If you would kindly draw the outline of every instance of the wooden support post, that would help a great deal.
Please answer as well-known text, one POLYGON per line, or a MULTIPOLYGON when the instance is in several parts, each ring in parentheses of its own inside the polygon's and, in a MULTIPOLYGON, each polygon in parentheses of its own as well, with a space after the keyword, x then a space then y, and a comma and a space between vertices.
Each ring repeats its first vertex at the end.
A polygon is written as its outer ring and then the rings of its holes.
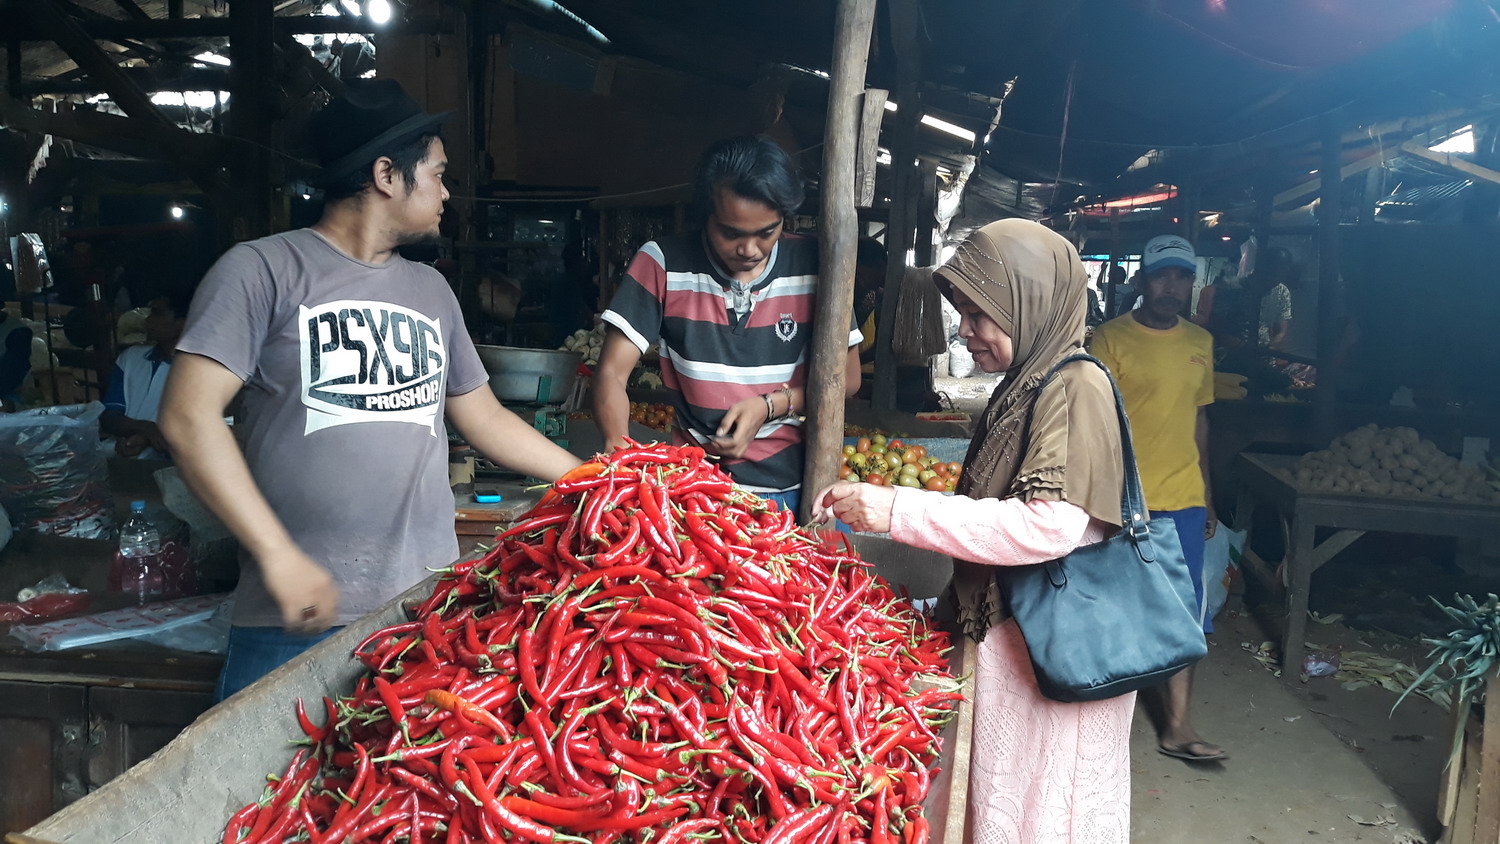
POLYGON ((1190 158, 1192 165, 1192 173, 1186 178, 1186 184, 1181 192, 1181 218, 1180 229, 1187 240, 1197 249, 1201 225, 1202 187, 1202 165, 1203 155, 1194 153, 1190 158))
POLYGON ((892 194, 885 243, 888 259, 876 325, 877 341, 871 406, 879 410, 893 410, 896 402, 897 366, 891 339, 894 330, 899 289, 907 268, 906 259, 914 241, 914 223, 916 216, 913 199, 915 183, 916 132, 921 113, 919 98, 920 68, 920 15, 916 0, 890 0, 888 10, 897 63, 897 107, 892 145, 892 194))
POLYGON ((168 19, 179 20, 184 17, 184 5, 183 0, 167 0, 168 19))
POLYGON ((18 39, 12 38, 7 40, 7 87, 9 95, 16 100, 24 100, 22 93, 22 58, 21 54, 22 42, 18 39))
POLYGON ((1382 161, 1380 166, 1373 166, 1367 169, 1365 175, 1365 183, 1360 207, 1359 222, 1363 225, 1374 224, 1378 203, 1383 197, 1384 179, 1385 169, 1382 161))
POLYGON ((274 5, 263 2, 235 2, 230 4, 230 90, 229 133, 254 145, 248 155, 232 169, 237 203, 233 210, 230 238, 235 242, 271 235, 273 207, 270 148, 274 140, 272 128, 275 117, 271 97, 273 88, 266 81, 273 78, 274 5))
POLYGON ((1110 231, 1110 241, 1108 263, 1106 270, 1106 288, 1105 293, 1107 300, 1104 304, 1104 312, 1107 320, 1117 316, 1118 284, 1113 280, 1114 276, 1113 269, 1120 262, 1121 254, 1119 209, 1112 208, 1109 215, 1110 231))
POLYGON ((858 237, 854 174, 861 95, 864 90, 870 40, 874 22, 875 0, 839 0, 835 17, 835 35, 820 185, 820 266, 814 330, 806 388, 807 412, 806 454, 803 484, 802 518, 808 518, 814 505, 813 495, 836 479, 844 423, 845 375, 858 237))
POLYGON ((916 199, 914 226, 914 258, 916 266, 925 267, 933 265, 936 260, 936 251, 934 241, 936 222, 935 212, 937 200, 937 163, 935 159, 922 158, 918 167, 917 188, 914 192, 916 199))
POLYGON ((1338 368, 1335 358, 1342 336, 1340 266, 1340 226, 1342 211, 1342 135, 1337 112, 1322 117, 1322 144, 1320 170, 1320 199, 1318 211, 1319 275, 1317 319, 1317 350, 1318 370, 1315 391, 1315 423, 1319 436, 1326 441, 1334 436, 1337 422, 1338 368))
POLYGON ((614 279, 610 271, 611 267, 609 242, 610 232, 609 221, 611 212, 607 209, 599 209, 599 230, 596 248, 599 268, 598 285, 600 293, 596 308, 601 313, 608 308, 614 292, 614 279))
POLYGON ((866 89, 863 97, 856 162, 856 205, 861 208, 869 208, 874 204, 878 166, 879 136, 885 113, 885 105, 888 99, 888 92, 883 89, 866 89))

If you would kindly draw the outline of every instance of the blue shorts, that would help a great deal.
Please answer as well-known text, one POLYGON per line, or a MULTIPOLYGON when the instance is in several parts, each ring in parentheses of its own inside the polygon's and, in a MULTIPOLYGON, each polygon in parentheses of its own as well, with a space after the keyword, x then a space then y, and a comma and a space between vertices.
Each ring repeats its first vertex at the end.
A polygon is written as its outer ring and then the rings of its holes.
POLYGON ((1192 578, 1199 616, 1204 633, 1213 632, 1212 619, 1206 616, 1205 586, 1203 580, 1205 558, 1205 536, 1207 511, 1203 506, 1174 511, 1151 511, 1152 519, 1169 518, 1175 523, 1188 569, 1192 578))
POLYGON ((289 633, 278 627, 249 627, 231 626, 226 657, 215 693, 215 702, 221 702, 340 630, 337 626, 319 634, 309 636, 289 633))

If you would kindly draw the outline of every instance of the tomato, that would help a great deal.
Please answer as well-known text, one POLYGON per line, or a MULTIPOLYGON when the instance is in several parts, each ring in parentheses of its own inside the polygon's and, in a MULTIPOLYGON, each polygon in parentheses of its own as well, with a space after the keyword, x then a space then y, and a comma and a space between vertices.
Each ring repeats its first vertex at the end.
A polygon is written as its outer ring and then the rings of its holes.
POLYGON ((918 479, 925 484, 930 480, 938 477, 937 473, 936 473, 931 470, 924 470, 918 473, 918 479))
POLYGON ((908 465, 920 466, 921 456, 914 450, 907 450, 904 455, 904 462, 908 465))
POLYGON ((913 464, 908 463, 901 466, 897 473, 902 477, 910 476, 914 477, 918 476, 920 471, 918 467, 913 464))
POLYGON ((851 467, 855 469, 862 469, 869 465, 869 459, 867 455, 863 453, 857 453, 849 458, 848 462, 851 467))
POLYGON ((887 453, 887 448, 884 444, 876 443, 871 445, 869 452, 873 454, 878 454, 883 455, 887 453))
POLYGON ((947 464, 947 474, 954 477, 960 476, 962 472, 962 465, 956 462, 947 464))
POLYGON ((851 470, 842 474, 841 480, 848 482, 858 482, 860 479, 858 474, 851 470))
POLYGON ((926 480, 923 484, 924 489, 931 491, 935 491, 940 492, 948 490, 948 483, 941 478, 934 476, 926 480))
POLYGON ((857 447, 854 445, 845 445, 842 449, 842 453, 846 458, 857 453, 857 447))
POLYGON ((908 451, 916 452, 918 459, 923 458, 927 456, 927 452, 925 447, 919 444, 915 445, 908 446, 908 451))
POLYGON ((885 476, 879 473, 872 472, 872 473, 866 475, 864 481, 867 483, 878 486, 884 486, 888 485, 885 476))
POLYGON ((856 452, 861 453, 869 453, 871 449, 872 443, 870 439, 866 437, 858 438, 855 448, 856 452))
POLYGON ((902 475, 899 481, 899 485, 904 487, 920 489, 922 486, 921 482, 917 480, 916 476, 912 475, 902 475))
POLYGON ((888 447, 894 449, 904 448, 904 446, 902 441, 898 439, 893 439, 888 442, 888 447))
POLYGON ((884 447, 888 447, 888 439, 882 434, 875 434, 871 439, 872 445, 878 445, 884 447))

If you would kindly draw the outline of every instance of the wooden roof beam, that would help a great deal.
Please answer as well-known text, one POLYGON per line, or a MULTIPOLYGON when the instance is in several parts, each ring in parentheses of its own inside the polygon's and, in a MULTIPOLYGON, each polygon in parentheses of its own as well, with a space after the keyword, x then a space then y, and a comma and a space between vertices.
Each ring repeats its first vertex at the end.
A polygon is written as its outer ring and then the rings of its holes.
POLYGON ((141 120, 171 126, 171 122, 156 109, 149 96, 136 85, 115 62, 82 28, 77 21, 64 13, 53 0, 35 0, 25 6, 34 24, 50 34, 61 49, 108 93, 127 115, 141 120))
MULTIPOLYGON (((154 40, 226 38, 232 34, 228 17, 200 17, 194 18, 134 20, 116 19, 96 19, 82 22, 81 27, 91 38, 103 40, 139 39, 154 40)), ((441 34, 453 31, 451 24, 437 21, 394 22, 380 27, 361 17, 325 16, 277 16, 274 21, 275 32, 289 35, 353 33, 368 34, 441 34)), ((53 40, 46 29, 34 24, 27 27, 15 27, 20 31, 6 34, 19 40, 39 41, 53 40)), ((24 6, 41 5, 41 0, 33 0, 24 6)))
POLYGON ((122 10, 130 19, 140 21, 151 20, 151 17, 132 0, 114 0, 116 6, 122 10))
POLYGON ((1403 144, 1399 150, 1404 154, 1411 155, 1468 178, 1500 185, 1500 172, 1456 157, 1449 153, 1436 152, 1428 148, 1425 142, 1418 140, 1412 140, 1403 144))

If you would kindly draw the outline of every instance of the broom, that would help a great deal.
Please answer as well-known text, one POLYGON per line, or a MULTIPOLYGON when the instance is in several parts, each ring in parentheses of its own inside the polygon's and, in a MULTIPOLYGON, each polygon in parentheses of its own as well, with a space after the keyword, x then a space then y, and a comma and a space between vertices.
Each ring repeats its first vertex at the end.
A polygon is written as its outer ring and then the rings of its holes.
POLYGON ((941 295, 933 281, 933 268, 909 267, 903 275, 897 295, 897 318, 892 333, 892 347, 899 365, 926 365, 931 356, 942 353, 946 349, 947 343, 942 312, 941 295))

